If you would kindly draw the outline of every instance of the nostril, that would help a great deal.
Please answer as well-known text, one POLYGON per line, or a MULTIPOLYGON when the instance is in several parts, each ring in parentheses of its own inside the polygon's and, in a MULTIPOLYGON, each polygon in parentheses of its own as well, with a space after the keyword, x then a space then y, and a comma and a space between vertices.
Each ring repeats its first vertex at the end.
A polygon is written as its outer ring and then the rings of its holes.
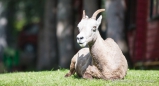
POLYGON ((80 39, 83 39, 83 37, 80 37, 80 39))

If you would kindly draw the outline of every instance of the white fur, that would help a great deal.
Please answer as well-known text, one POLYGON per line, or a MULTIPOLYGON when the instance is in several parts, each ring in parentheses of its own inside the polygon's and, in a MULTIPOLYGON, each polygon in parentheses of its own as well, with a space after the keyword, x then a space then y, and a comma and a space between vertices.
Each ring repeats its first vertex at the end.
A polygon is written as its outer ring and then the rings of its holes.
POLYGON ((88 67, 84 75, 84 78, 89 78, 93 77, 96 78, 100 78, 108 80, 113 79, 123 79, 125 76, 127 71, 127 67, 128 67, 126 59, 118 45, 115 43, 113 39, 109 38, 108 38, 105 40, 102 39, 99 33, 98 28, 101 23, 102 17, 101 15, 97 20, 93 17, 94 18, 83 18, 78 25, 79 31, 80 32, 77 36, 77 42, 81 47, 85 47, 87 44, 89 47, 89 49, 92 57, 93 63, 92 65, 88 66, 88 67))

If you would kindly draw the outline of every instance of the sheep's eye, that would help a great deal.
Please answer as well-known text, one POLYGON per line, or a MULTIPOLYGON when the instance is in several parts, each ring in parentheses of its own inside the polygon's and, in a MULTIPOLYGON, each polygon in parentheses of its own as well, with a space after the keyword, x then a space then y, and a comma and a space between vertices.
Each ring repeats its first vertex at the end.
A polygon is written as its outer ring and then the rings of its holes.
POLYGON ((96 30, 96 26, 93 26, 93 29, 92 29, 94 33, 96 30))
POLYGON ((96 28, 96 26, 93 26, 93 28, 96 28))

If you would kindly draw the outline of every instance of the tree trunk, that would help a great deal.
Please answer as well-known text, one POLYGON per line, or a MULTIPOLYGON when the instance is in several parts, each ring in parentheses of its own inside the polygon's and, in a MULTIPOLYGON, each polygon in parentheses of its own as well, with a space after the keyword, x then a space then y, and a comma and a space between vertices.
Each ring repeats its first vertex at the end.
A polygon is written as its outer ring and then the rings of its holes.
POLYGON ((130 68, 131 63, 128 51, 128 47, 126 39, 125 21, 125 13, 126 9, 125 4, 125 0, 106 0, 105 6, 106 8, 106 13, 107 29, 107 37, 113 38, 117 43, 121 49, 123 53, 126 57, 128 61, 129 65, 130 68))
POLYGON ((7 20, 5 14, 5 10, 4 1, 0 1, 0 63, 2 61, 4 48, 7 46, 6 39, 6 33, 5 29, 6 29, 7 20))
POLYGON ((14 22, 16 19, 16 4, 17 4, 15 0, 9 0, 11 1, 7 2, 7 15, 6 13, 7 17, 7 27, 6 31, 7 41, 8 47, 15 48, 16 48, 16 39, 14 33, 15 31, 14 22))
POLYGON ((124 29, 125 29, 124 25, 125 17, 125 6, 124 2, 125 4, 124 0, 106 0, 106 6, 105 4, 106 8, 106 13, 107 27, 108 27, 107 30, 107 37, 113 38, 117 43, 123 52, 127 52, 127 47, 125 39, 125 34, 124 29))
POLYGON ((40 29, 39 33, 38 42, 39 40, 38 49, 38 54, 37 69, 40 70, 55 68, 56 68, 58 63, 56 62, 58 62, 57 45, 56 29, 56 0, 46 0, 45 5, 44 23, 44 27, 40 29))
POLYGON ((74 53, 73 38, 73 12, 72 0, 58 0, 58 5, 57 20, 57 33, 58 41, 59 57, 59 65, 60 67, 69 68, 69 67, 71 60, 72 56, 73 58, 74 53))
POLYGON ((89 17, 91 17, 96 10, 98 10, 100 4, 100 0, 83 0, 83 10, 87 11, 86 12, 86 15, 89 17))

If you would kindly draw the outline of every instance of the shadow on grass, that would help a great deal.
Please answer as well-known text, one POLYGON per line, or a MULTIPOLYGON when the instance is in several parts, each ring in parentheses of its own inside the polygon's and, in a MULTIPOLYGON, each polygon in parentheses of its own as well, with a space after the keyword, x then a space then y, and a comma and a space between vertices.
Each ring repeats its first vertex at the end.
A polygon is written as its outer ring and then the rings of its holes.
POLYGON ((75 73, 72 77, 75 79, 83 79, 83 78, 79 76, 76 74, 75 73))

